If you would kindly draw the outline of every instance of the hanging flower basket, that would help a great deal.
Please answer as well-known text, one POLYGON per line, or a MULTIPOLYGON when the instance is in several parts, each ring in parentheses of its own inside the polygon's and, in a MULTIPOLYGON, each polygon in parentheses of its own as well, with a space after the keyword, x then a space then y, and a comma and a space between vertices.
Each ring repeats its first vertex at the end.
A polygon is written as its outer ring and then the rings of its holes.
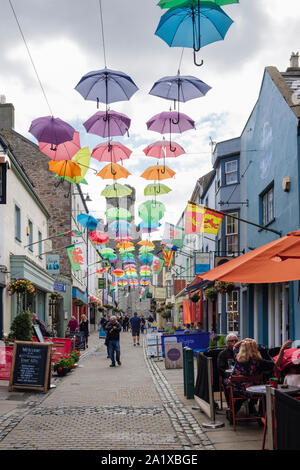
POLYGON ((200 299, 200 295, 197 293, 196 293, 191 297, 191 301, 195 303, 197 303, 200 299))
POLYGON ((31 281, 27 281, 23 279, 18 279, 10 282, 7 289, 9 291, 9 295, 13 295, 16 293, 34 293, 35 291, 34 285, 31 281))
POLYGON ((84 301, 80 299, 76 299, 74 302, 75 305, 81 307, 86 305, 84 301))
POLYGON ((56 292, 54 292, 50 294, 50 296, 51 300, 55 302, 63 298, 63 297, 60 293, 56 292))
POLYGON ((233 283, 229 282, 216 281, 215 283, 215 287, 218 292, 222 294, 224 294, 229 293, 233 291, 235 287, 233 283))
POLYGON ((217 290, 215 287, 209 287, 211 288, 207 288, 204 292, 206 298, 211 301, 215 301, 217 298, 218 291, 217 290))

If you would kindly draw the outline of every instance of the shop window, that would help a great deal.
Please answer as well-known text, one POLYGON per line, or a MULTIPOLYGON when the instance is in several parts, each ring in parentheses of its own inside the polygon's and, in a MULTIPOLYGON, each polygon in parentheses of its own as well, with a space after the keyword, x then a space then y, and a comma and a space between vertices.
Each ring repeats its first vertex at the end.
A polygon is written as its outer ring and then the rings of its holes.
POLYGON ((0 164, 0 204, 6 204, 6 177, 7 173, 6 171, 7 169, 6 164, 0 164))
MULTIPOLYGON (((231 218, 229 214, 226 218, 226 247, 227 255, 230 255, 238 252, 238 222, 235 218, 231 218)), ((238 213, 232 213, 232 216, 237 217, 238 217, 238 213)))
POLYGON ((238 296, 238 292, 239 291, 235 290, 225 295, 227 296, 226 297, 226 301, 227 321, 227 332, 233 332, 237 334, 238 334, 239 328, 239 313, 238 296))
POLYGON ((15 238, 19 241, 21 241, 21 210, 16 204, 15 206, 15 238))

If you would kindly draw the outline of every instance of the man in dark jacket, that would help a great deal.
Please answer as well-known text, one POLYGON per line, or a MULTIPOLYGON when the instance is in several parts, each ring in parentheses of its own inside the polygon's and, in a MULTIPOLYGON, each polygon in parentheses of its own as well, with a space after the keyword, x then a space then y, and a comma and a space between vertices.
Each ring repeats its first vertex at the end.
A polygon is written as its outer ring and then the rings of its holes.
POLYGON ((116 316, 111 316, 110 320, 106 323, 105 328, 107 335, 106 340, 108 344, 108 348, 109 356, 112 362, 111 367, 115 367, 115 361, 121 366, 120 357, 120 337, 121 325, 117 321, 116 316))
POLYGON ((224 387, 227 404, 229 404, 229 397, 227 389, 225 385, 225 379, 228 378, 226 371, 232 367, 235 361, 234 356, 233 350, 235 346, 235 344, 239 341, 235 333, 229 333, 226 338, 227 348, 220 352, 217 359, 217 365, 218 373, 222 378, 223 385, 224 387))

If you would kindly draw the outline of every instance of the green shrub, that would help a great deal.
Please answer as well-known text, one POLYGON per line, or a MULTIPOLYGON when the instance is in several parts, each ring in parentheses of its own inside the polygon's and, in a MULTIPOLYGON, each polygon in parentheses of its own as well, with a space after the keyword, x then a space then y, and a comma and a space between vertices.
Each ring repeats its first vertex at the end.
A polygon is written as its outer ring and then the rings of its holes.
POLYGON ((31 341, 33 333, 33 325, 32 316, 31 312, 27 311, 22 311, 16 315, 12 322, 9 337, 13 338, 20 341, 31 341))

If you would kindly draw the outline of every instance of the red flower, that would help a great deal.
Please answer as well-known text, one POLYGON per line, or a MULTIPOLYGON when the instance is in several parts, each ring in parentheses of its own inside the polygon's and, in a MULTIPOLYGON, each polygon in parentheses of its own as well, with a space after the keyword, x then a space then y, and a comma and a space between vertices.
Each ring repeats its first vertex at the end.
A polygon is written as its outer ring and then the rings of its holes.
POLYGON ((62 372, 61 371, 64 369, 62 367, 58 367, 58 371, 62 372))

